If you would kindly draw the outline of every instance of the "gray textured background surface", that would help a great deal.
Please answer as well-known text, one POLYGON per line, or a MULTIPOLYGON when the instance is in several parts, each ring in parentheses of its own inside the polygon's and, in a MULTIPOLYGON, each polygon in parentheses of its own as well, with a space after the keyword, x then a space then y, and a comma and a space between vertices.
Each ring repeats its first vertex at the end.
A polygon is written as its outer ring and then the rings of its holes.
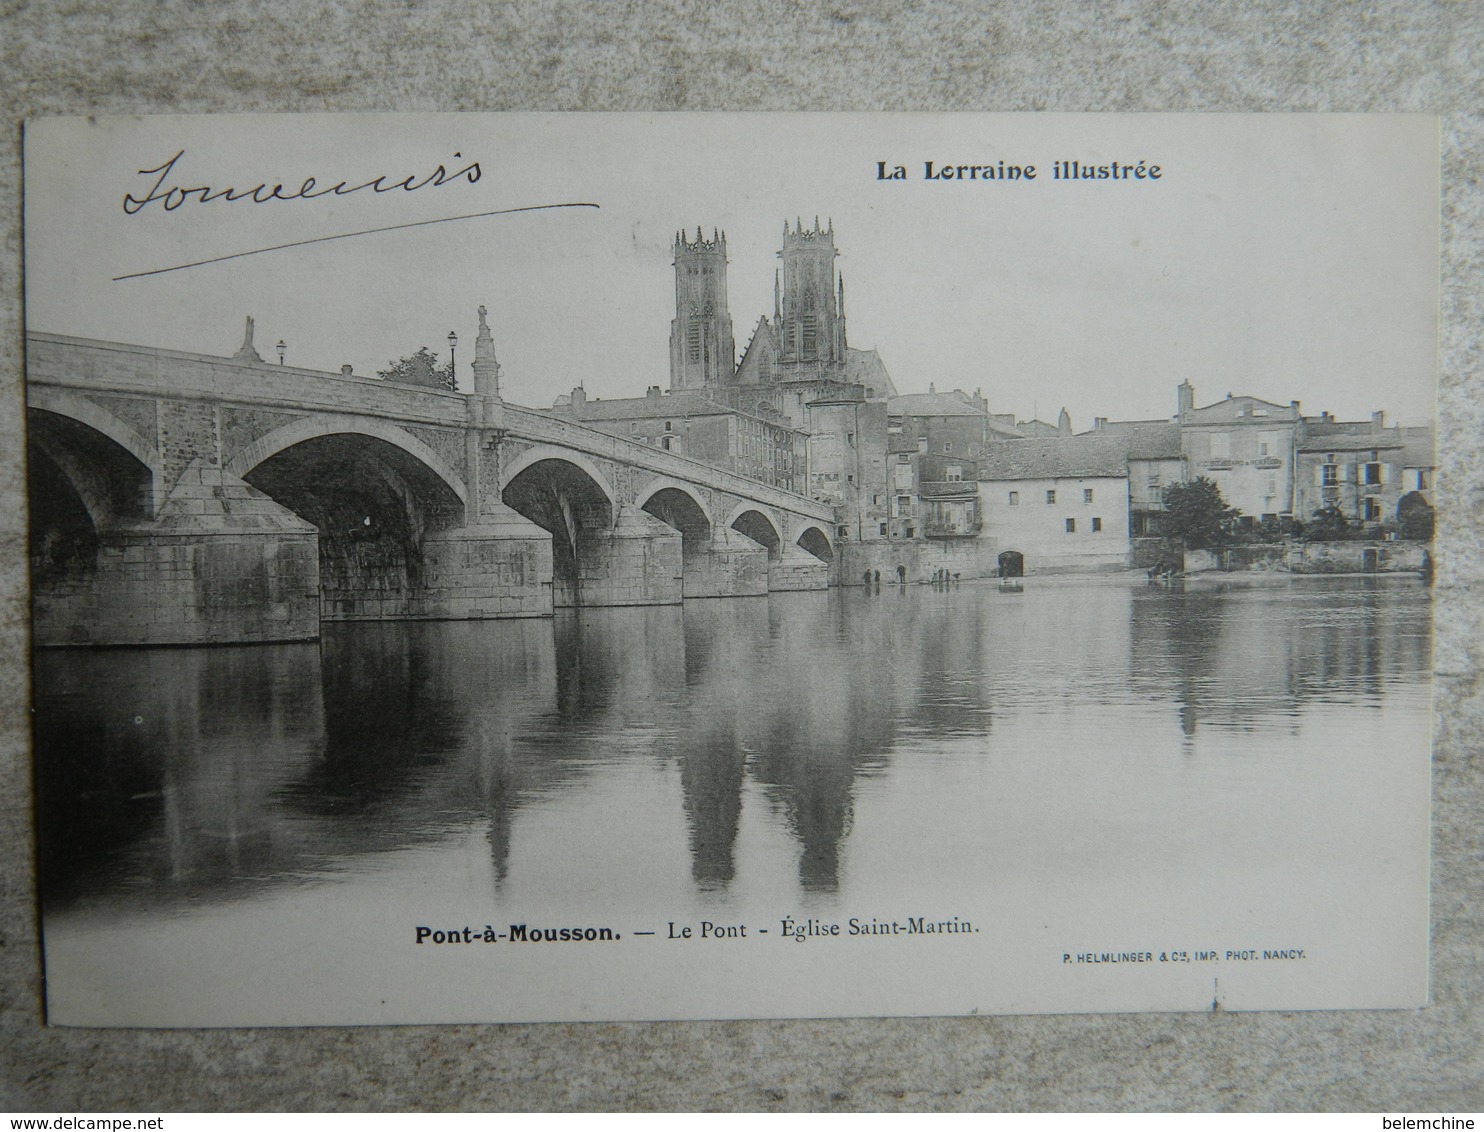
POLYGON ((5 244, 0 281, 0 882, 0 1109, 83 1110, 509 1108, 933 1109, 1484 1109, 1481 1009, 1481 835, 1479 650, 1484 609, 1484 491, 1479 366, 1484 6, 1474 3, 1035 3, 752 0, 744 4, 368 2, 9 2, 0 4, 0 78, 8 136, 0 158, 5 244), (1432 1005, 1420 1012, 1107 1016, 278 1031, 120 1032, 43 1030, 31 867, 21 447, 20 120, 35 114, 365 110, 727 109, 1417 111, 1441 114, 1443 274, 1437 618, 1438 720, 1435 771, 1432 1005))

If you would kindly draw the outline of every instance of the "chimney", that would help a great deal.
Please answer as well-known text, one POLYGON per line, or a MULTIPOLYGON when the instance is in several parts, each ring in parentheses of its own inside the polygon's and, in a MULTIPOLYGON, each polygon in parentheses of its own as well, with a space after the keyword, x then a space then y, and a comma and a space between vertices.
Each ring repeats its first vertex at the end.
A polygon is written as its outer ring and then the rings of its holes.
POLYGON ((930 394, 935 394, 936 390, 935 389, 935 384, 930 381, 929 390, 930 394))
POLYGON ((342 376, 353 376, 353 366, 350 364, 343 364, 341 367, 340 372, 342 376))
POLYGON ((650 385, 646 391, 646 398, 651 399, 659 399, 662 395, 661 387, 657 385, 650 385))
POLYGON ((1377 411, 1372 413, 1372 421, 1373 427, 1377 430, 1382 430, 1385 428, 1384 411, 1377 411))
POLYGON ((572 414, 575 419, 580 419, 582 415, 582 411, 587 398, 583 386, 580 384, 573 388, 571 395, 571 400, 572 414))
POLYGON ((1194 409, 1194 386, 1186 379, 1177 388, 1177 414, 1183 414, 1194 409))
POLYGON ((1094 417, 1094 431, 1102 431, 1108 422, 1108 417, 1094 417))

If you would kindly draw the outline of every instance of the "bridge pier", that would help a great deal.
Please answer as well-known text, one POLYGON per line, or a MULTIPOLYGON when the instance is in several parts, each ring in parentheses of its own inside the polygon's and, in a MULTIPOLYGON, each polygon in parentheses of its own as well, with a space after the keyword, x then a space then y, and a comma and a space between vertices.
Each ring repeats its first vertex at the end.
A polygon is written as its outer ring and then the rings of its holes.
POLYGON ((415 599, 415 617, 430 619, 488 619, 550 616, 553 610, 553 568, 552 535, 505 505, 485 502, 485 512, 474 525, 431 533, 424 537, 422 587, 415 599))
POLYGON ((576 593, 558 577, 552 597, 555 605, 604 606, 678 604, 683 598, 681 532, 635 507, 622 507, 612 529, 580 528, 578 539, 576 593))
POLYGON ((831 565, 797 546, 787 546, 780 558, 768 561, 767 583, 768 591, 775 592, 809 591, 829 589, 831 565))
POLYGON ((198 458, 181 473, 156 517, 97 531, 96 554, 37 577, 33 592, 33 629, 37 645, 181 645, 308 640, 319 637, 318 535, 314 527, 245 483, 198 458))
POLYGON ((685 598, 745 596, 765 595, 768 590, 768 548, 731 528, 716 527, 708 544, 703 544, 685 555, 683 589, 685 598))

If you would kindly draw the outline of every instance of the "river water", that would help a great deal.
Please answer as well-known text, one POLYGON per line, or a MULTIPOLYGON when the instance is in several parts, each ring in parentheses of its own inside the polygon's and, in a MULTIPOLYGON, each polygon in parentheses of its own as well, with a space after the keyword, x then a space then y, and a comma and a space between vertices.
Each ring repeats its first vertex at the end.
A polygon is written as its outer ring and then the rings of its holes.
POLYGON ((1410 1004, 1425 988, 1430 625, 1429 593, 1409 578, 1269 579, 1233 575, 1168 589, 1120 579, 1029 578, 1018 593, 987 583, 691 601, 682 606, 569 611, 535 622, 329 624, 317 645, 40 652, 36 664, 40 844, 50 1012, 54 1021, 164 1025, 899 1013, 1410 1004), (616 942, 542 947, 415 942, 417 927, 505 934, 516 924, 611 928, 616 942), (846 937, 849 922, 906 925, 911 916, 948 926, 946 934, 846 937), (1080 957, 1146 951, 1151 960, 1096 963, 1080 957), (786 940, 784 919, 827 933, 786 940), (1289 952, 1282 960, 1226 959, 1249 950, 1289 952))

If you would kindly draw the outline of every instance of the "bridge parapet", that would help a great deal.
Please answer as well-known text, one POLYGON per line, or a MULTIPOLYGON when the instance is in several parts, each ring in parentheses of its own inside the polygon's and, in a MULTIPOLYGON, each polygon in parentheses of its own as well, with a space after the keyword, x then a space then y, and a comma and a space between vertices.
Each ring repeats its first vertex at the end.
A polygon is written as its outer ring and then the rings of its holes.
POLYGON ((392 383, 377 378, 342 374, 52 334, 34 333, 27 335, 26 379, 31 385, 58 386, 100 392, 260 406, 303 413, 346 412, 418 423, 462 426, 467 422, 467 398, 464 394, 392 383))

